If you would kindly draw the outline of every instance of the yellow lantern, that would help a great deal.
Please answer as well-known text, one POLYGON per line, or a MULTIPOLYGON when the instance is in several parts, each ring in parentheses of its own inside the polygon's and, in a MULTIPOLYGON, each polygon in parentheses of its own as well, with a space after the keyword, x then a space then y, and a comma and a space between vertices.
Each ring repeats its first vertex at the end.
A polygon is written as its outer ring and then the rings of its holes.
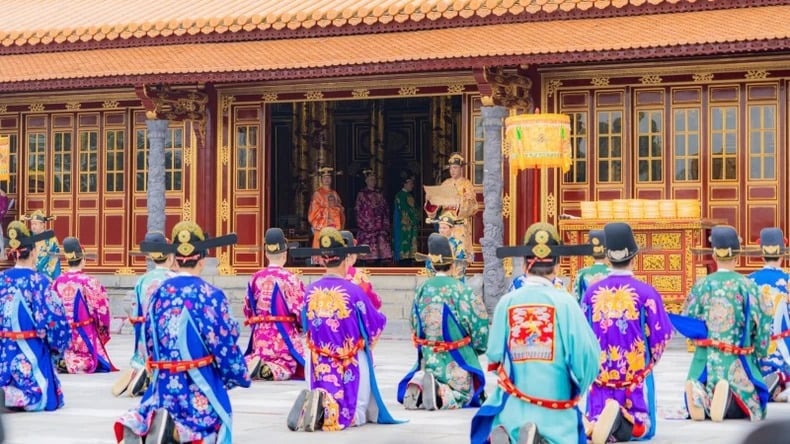
POLYGON ((571 169, 572 159, 570 137, 570 116, 563 114, 524 114, 505 118, 506 138, 510 146, 510 163, 511 169, 518 170, 529 168, 557 167, 564 173, 571 169))

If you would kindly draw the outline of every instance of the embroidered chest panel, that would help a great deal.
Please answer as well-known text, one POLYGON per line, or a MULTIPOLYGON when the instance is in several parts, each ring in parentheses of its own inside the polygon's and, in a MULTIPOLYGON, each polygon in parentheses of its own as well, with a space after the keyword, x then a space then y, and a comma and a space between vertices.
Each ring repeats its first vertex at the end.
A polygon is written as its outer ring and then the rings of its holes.
POLYGON ((555 352, 555 307, 548 305, 519 305, 508 308, 508 321, 510 329, 508 344, 513 362, 538 361, 544 361, 549 362, 554 360, 555 352))

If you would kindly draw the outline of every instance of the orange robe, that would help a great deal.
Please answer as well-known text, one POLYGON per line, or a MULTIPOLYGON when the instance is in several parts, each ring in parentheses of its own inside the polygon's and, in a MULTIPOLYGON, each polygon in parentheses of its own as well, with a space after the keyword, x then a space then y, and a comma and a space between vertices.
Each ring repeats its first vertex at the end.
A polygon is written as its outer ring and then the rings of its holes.
POLYGON ((474 259, 473 249, 472 224, 472 216, 477 213, 478 207, 473 183, 469 179, 463 178, 456 179, 448 178, 441 185, 445 185, 448 181, 453 184, 458 195, 459 202, 459 206, 454 209, 439 207, 426 202, 424 207, 428 217, 435 218, 445 210, 451 210, 455 216, 457 220, 463 220, 463 224, 457 224, 453 227, 452 236, 461 241, 464 250, 467 254, 467 261, 471 263, 474 259))
POLYGON ((321 230, 326 227, 333 227, 339 230, 343 229, 345 221, 344 207, 338 193, 332 189, 321 187, 312 196, 308 212, 308 219, 314 234, 312 248, 318 248, 318 235, 321 230))

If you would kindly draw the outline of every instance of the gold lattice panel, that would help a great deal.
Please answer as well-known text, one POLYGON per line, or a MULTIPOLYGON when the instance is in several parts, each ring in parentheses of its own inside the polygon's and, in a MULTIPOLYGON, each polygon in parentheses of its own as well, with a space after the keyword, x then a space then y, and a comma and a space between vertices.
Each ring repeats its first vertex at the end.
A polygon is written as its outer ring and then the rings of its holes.
POLYGON ((669 268, 668 266, 669 271, 678 271, 682 270, 682 262, 683 258, 681 254, 668 254, 669 264, 669 268))
POLYGON ((636 274, 638 275, 634 275, 635 279, 636 279, 643 282, 647 283, 648 279, 647 278, 647 276, 643 275, 636 274))
POLYGON ((634 238, 637 244, 640 248, 644 248, 647 244, 647 234, 645 233, 634 233, 634 238))
POLYGON ((681 278, 679 275, 665 276, 667 275, 661 275, 657 276, 652 276, 652 285, 660 292, 680 292, 682 287, 681 278))
POLYGON ((665 255, 653 255, 645 254, 642 258, 642 270, 647 271, 654 271, 665 270, 665 255))
POLYGON ((672 249, 681 249, 681 233, 668 233, 664 232, 662 233, 651 233, 651 245, 653 248, 672 249))

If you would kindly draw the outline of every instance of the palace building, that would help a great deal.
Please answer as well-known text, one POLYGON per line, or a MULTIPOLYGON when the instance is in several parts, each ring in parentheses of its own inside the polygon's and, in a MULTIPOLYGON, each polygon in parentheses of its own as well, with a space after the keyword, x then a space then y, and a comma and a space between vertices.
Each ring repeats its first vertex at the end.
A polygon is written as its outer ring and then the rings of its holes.
MULTIPOLYGON (((510 173, 505 157, 502 179, 505 243, 517 242, 527 225, 539 219, 558 222, 562 213, 579 217, 581 201, 624 199, 698 199, 704 218, 732 223, 747 242, 754 243, 761 227, 777 225, 789 232, 787 187, 790 60, 790 1, 614 0, 385 0, 257 1, 103 1, 16 3, 4 9, 0 32, 0 135, 10 138, 10 178, 4 185, 20 204, 15 211, 42 209, 53 216, 57 236, 77 235, 85 247, 99 252, 93 271, 113 273, 143 269, 143 258, 128 256, 145 234, 148 215, 148 158, 152 142, 164 149, 166 226, 189 217, 212 233, 237 232, 240 246, 218 251, 221 273, 250 273, 263 265, 262 238, 266 227, 280 225, 293 240, 307 241, 306 212, 319 165, 330 165, 343 172, 334 179, 353 229, 353 202, 363 183, 357 172, 372 167, 388 200, 399 190, 399 171, 408 170, 417 176, 416 205, 423 206, 421 186, 440 183, 449 153, 460 150, 468 160, 466 175, 479 187, 480 209, 473 226, 476 240, 482 236, 485 108, 505 105, 512 113, 541 111, 571 115, 573 158, 570 172, 542 169, 510 173), (150 134, 154 121, 167 121, 160 134, 150 134)), ((658 270, 655 282, 682 293, 688 284, 662 271, 687 272, 696 266, 684 251, 702 238, 699 225, 660 220, 642 239, 645 244, 678 250, 647 261, 658 270)), ((565 231, 568 239, 579 239, 594 224, 573 220, 565 231)), ((414 273, 414 269, 384 268, 378 273, 414 273)), ((423 240, 434 227, 423 227, 423 240)))

